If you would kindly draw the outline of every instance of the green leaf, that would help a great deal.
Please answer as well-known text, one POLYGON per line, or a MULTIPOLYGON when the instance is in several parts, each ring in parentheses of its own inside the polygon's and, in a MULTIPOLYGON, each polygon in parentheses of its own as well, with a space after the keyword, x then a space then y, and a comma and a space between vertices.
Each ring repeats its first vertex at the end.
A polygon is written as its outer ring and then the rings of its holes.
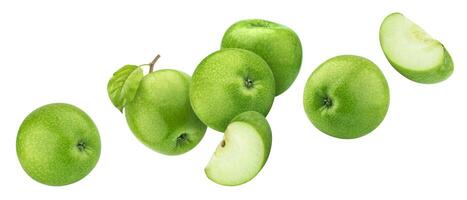
POLYGON ((121 68, 113 74, 112 78, 108 81, 107 89, 109 97, 114 106, 122 112, 124 107, 130 102, 132 101, 136 94, 139 84, 143 77, 143 70, 139 66, 133 65, 126 65, 121 68))

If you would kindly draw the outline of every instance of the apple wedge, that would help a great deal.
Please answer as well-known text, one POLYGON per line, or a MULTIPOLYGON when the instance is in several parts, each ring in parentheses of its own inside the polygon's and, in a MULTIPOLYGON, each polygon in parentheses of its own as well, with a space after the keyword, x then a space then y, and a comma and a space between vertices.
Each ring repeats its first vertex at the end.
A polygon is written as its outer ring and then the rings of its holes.
POLYGON ((268 158, 272 141, 272 136, 270 126, 263 115, 254 111, 247 111, 236 116, 231 122, 226 129, 223 141, 218 146, 214 154, 205 169, 205 172, 208 178, 220 185, 233 186, 244 184, 254 178, 260 171, 265 164, 268 158))
POLYGON ((424 31, 423 29, 400 13, 392 13, 384 19, 381 25, 379 35, 381 47, 386 57, 392 66, 401 74, 411 80, 421 83, 436 83, 445 80, 452 74, 454 66, 450 55, 443 45, 424 31))

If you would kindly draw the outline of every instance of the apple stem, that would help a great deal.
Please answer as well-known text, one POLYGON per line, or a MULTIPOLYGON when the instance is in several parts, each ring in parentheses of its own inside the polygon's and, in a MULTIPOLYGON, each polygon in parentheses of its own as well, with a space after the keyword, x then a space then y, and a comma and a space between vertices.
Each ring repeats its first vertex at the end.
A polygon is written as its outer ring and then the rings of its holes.
POLYGON ((160 57, 159 53, 149 64, 150 68, 149 69, 149 73, 153 72, 154 66, 157 61, 160 57))

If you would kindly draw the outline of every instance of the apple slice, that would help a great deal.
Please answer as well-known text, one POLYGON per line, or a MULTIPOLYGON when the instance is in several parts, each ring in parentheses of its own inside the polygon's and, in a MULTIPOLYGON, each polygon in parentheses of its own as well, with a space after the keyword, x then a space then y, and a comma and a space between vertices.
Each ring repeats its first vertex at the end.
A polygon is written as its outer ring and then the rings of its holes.
POLYGON ((449 53, 441 43, 426 33, 423 29, 400 13, 392 13, 384 19, 381 25, 379 34, 381 46, 386 57, 394 68, 405 77, 416 82, 423 83, 436 83, 445 80, 452 74, 454 66, 449 53))
POLYGON ((268 159, 272 141, 272 136, 270 126, 262 114, 254 111, 248 111, 238 115, 238 116, 233 119, 226 129, 223 141, 218 146, 214 154, 205 169, 205 172, 208 178, 221 185, 232 186, 240 185, 249 181, 255 177, 260 171, 268 159))

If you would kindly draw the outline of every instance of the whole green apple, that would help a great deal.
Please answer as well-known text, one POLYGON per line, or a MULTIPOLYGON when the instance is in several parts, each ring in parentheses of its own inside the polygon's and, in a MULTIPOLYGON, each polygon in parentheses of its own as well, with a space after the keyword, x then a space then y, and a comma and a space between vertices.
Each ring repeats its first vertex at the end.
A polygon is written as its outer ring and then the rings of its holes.
POLYGON ((56 186, 60 186, 73 183, 85 177, 96 165, 100 155, 101 145, 98 131, 94 123, 88 115, 78 108, 72 105, 61 103, 56 103, 43 106, 30 113, 21 124, 17 137, 16 145, 17 155, 21 165, 28 175, 38 182, 49 185, 56 186))
POLYGON ((292 29, 280 24, 264 20, 257 19, 243 20, 232 25, 223 36, 221 48, 239 48, 249 50, 261 56, 268 64, 274 75, 276 89, 275 96, 279 95, 289 88, 296 78, 299 72, 302 60, 302 47, 298 36, 292 29))
POLYGON ((225 131, 224 138, 217 148, 211 159, 205 169, 205 172, 208 178, 217 183, 222 185, 233 186, 244 184, 252 179, 261 171, 267 160, 270 152, 272 141, 272 136, 271 129, 267 121, 263 115, 254 111, 247 111, 235 117, 230 123, 225 131))
POLYGON ((194 113, 191 107, 189 97, 189 89, 191 81, 190 76, 182 72, 175 70, 165 69, 149 73, 141 81, 135 95, 134 99, 125 106, 125 114, 129 127, 137 138, 148 147, 163 154, 170 155, 176 155, 185 153, 194 148, 200 142, 204 135, 207 127, 200 121, 194 113))
POLYGON ((383 120, 387 112, 389 105, 389 88, 386 80, 383 74, 377 66, 369 60, 363 57, 348 55, 343 55, 332 58, 326 61, 317 68, 310 76, 306 84, 304 92, 304 108, 308 117, 315 127, 327 134, 334 137, 346 139, 357 138, 367 134, 375 129, 383 120))
POLYGON ((392 13, 384 19, 381 25, 379 34, 381 47, 386 57, 392 66, 401 74, 407 78, 416 82, 423 83, 435 83, 440 82, 446 79, 453 73, 454 65, 450 55, 443 44, 437 40, 433 38, 419 26, 400 13, 392 13))
POLYGON ((199 64, 194 73, 190 91, 190 98, 193 109, 196 114, 204 124, 216 130, 223 132, 234 116, 247 111, 256 111, 264 115, 267 115, 272 105, 274 99, 275 87, 273 74, 265 61, 260 57, 254 53, 243 49, 223 49, 213 53, 207 57, 199 64))

